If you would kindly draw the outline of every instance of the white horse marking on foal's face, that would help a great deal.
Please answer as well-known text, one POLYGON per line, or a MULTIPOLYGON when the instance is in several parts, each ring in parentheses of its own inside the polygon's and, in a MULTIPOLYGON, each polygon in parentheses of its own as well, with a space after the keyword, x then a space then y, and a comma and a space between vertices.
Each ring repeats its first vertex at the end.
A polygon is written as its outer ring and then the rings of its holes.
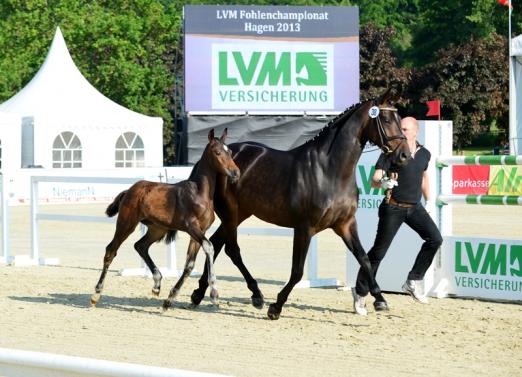
POLYGON ((226 146, 228 145, 223 144, 223 146, 224 150, 228 152, 229 150, 230 149, 226 146))

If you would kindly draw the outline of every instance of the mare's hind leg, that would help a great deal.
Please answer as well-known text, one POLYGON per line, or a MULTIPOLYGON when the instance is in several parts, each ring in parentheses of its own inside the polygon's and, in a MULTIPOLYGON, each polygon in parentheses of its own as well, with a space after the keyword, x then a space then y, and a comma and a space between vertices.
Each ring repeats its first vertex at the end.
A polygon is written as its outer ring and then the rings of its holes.
POLYGON ((163 305, 163 309, 166 310, 173 305, 172 303, 186 279, 190 274, 192 272, 197 254, 201 245, 196 241, 192 237, 189 243, 185 265, 182 275, 175 284, 170 291, 168 298, 164 301, 163 305))
POLYGON ((383 296, 379 286, 376 281, 374 273, 369 259, 359 239, 356 220, 354 219, 348 223, 343 224, 333 229, 343 240, 345 244, 355 257, 367 277, 369 284, 370 292, 377 302, 381 302, 384 307, 387 307, 386 301, 383 296))
POLYGON ((163 238, 167 231, 163 229, 152 224, 151 223, 148 227, 147 233, 139 240, 133 245, 135 249, 144 261, 150 270, 154 281, 152 292, 155 296, 159 295, 161 287, 162 274, 151 258, 148 251, 150 246, 155 242, 163 238))
POLYGON ((313 235, 310 229, 299 229, 295 228, 294 233, 293 251, 292 260, 292 266, 290 278, 288 282, 278 295, 276 303, 270 304, 268 311, 268 317, 273 320, 278 320, 283 306, 287 300, 290 293, 296 284, 302 279, 305 261, 312 235, 313 235))
POLYGON ((121 245, 135 229, 137 222, 124 222, 121 212, 118 219, 114 236, 111 242, 107 245, 105 255, 103 261, 103 266, 100 278, 95 288, 95 293, 91 297, 90 301, 92 306, 95 306, 99 300, 102 292, 105 278, 111 263, 117 254, 117 251, 121 245))

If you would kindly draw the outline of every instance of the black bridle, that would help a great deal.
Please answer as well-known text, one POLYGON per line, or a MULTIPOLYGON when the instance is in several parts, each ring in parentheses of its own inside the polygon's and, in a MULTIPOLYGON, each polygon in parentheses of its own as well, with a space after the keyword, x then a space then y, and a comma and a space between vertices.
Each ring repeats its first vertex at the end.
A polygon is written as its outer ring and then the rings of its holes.
POLYGON ((395 150, 399 147, 399 143, 393 150, 389 142, 397 139, 406 140, 406 138, 402 131, 400 127, 400 121, 397 126, 399 130, 399 134, 391 137, 387 135, 380 118, 381 114, 381 111, 393 111, 396 119, 398 115, 398 110, 393 107, 385 107, 377 106, 379 110, 377 117, 373 118, 376 122, 378 132, 381 142, 383 153, 387 155, 395 152, 395 150))

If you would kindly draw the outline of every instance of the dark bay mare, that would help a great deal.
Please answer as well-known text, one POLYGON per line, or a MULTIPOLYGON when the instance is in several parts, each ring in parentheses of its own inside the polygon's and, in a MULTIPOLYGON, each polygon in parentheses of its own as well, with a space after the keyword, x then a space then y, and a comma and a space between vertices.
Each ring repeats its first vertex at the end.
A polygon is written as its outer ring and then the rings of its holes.
POLYGON ((152 273, 154 284, 152 293, 159 296, 162 276, 159 270, 149 255, 148 249, 153 243, 165 239, 168 244, 175 238, 176 230, 185 231, 191 236, 183 273, 163 304, 164 310, 169 307, 187 277, 192 271, 197 254, 201 245, 206 254, 208 283, 211 287, 212 302, 217 303, 218 293, 215 287, 216 280, 213 266, 214 250, 212 245, 204 234, 215 219, 213 200, 217 176, 228 177, 233 182, 239 178, 240 173, 231 156, 231 151, 224 143, 227 132, 226 128, 220 139, 214 137, 213 128, 208 135, 208 143, 203 153, 197 169, 193 171, 191 176, 188 180, 172 184, 143 181, 138 181, 127 190, 120 193, 106 209, 106 214, 111 217, 119 213, 113 240, 107 245, 101 275, 91 299, 91 304, 95 306, 100 297, 107 271, 120 246, 135 229, 140 222, 148 227, 146 234, 134 244, 135 249, 147 265, 152 273))
MULTIPOLYGON (((215 209, 222 222, 210 239, 214 246, 215 258, 225 243, 225 252, 242 273, 251 292, 254 307, 263 308, 264 299, 256 281, 244 265, 237 242, 237 228, 244 220, 253 215, 267 222, 294 229, 292 264, 290 280, 277 296, 277 301, 269 306, 268 315, 270 319, 278 319, 284 304, 293 288, 302 278, 305 261, 311 237, 325 229, 330 228, 341 237, 345 244, 354 255, 370 280, 371 294, 379 301, 385 301, 376 282, 366 253, 359 239, 355 214, 358 202, 358 191, 356 183, 356 165, 367 142, 377 145, 396 163, 403 164, 409 160, 410 152, 400 126, 400 118, 397 111, 389 102, 389 91, 383 97, 352 106, 330 122, 313 139, 294 149, 287 151, 274 150, 262 144, 251 142, 229 144, 234 160, 241 170, 241 179, 236 183, 232 183, 223 176, 218 177, 215 195, 215 209)), ((194 291, 191 297, 194 306, 200 303, 208 286, 206 268, 199 282, 199 288, 194 291)))

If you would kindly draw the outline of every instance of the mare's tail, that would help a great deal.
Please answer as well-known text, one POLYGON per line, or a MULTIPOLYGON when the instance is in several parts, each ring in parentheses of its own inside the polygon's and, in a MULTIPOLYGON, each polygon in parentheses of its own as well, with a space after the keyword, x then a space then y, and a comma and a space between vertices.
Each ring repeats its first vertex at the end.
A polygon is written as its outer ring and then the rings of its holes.
POLYGON ((128 190, 125 190, 118 194, 113 201, 107 208, 105 212, 108 217, 112 217, 116 215, 118 213, 119 209, 119 205, 121 201, 126 194, 128 190))

